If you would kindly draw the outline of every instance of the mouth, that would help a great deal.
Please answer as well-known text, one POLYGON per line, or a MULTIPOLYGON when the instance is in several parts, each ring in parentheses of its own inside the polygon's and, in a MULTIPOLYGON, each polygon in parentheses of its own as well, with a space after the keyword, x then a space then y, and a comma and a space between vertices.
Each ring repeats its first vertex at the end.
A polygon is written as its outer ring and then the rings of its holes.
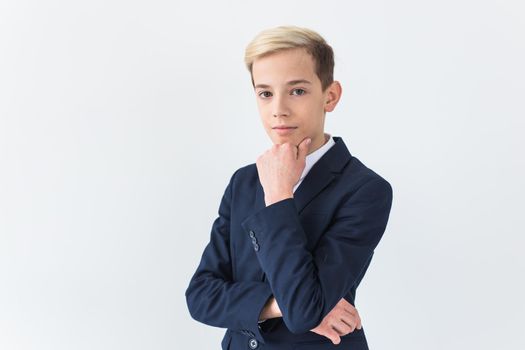
POLYGON ((272 128, 277 134, 282 135, 286 135, 292 133, 298 127, 294 127, 278 126, 280 127, 276 127, 272 128))

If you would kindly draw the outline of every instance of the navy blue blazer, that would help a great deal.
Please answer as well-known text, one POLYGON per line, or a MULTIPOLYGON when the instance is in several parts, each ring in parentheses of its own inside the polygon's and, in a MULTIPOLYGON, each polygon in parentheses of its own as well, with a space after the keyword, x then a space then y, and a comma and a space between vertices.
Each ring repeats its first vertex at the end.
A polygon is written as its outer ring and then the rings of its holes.
POLYGON ((188 309, 193 319, 211 326, 227 328, 221 344, 222 349, 349 349, 360 350, 368 348, 363 328, 341 337, 341 343, 335 346, 328 338, 311 332, 343 297, 354 306, 356 290, 368 267, 375 249, 385 230, 391 207, 393 193, 390 183, 351 155, 341 137, 333 136, 335 143, 314 165, 296 190, 294 196, 266 206, 255 162, 238 169, 232 175, 221 200, 217 217, 212 224, 210 240, 205 248, 198 266, 185 293, 188 309), (283 316, 258 323, 260 313, 268 299, 274 296, 283 316))

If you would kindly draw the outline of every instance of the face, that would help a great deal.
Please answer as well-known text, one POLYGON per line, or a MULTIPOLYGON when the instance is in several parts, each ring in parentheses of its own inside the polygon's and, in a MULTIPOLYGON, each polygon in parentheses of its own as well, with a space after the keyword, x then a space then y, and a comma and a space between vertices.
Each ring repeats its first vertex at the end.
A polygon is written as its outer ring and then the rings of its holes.
POLYGON ((315 65, 312 57, 302 48, 284 50, 255 60, 252 67, 252 73, 254 82, 256 99, 261 120, 266 132, 274 144, 281 144, 287 142, 297 145, 307 137, 311 138, 312 142, 309 148, 310 153, 322 146, 325 142, 324 130, 325 114, 333 110, 341 95, 341 85, 335 80, 323 93, 321 83, 315 72, 315 65), (288 129, 281 129, 277 127, 288 127, 288 129))

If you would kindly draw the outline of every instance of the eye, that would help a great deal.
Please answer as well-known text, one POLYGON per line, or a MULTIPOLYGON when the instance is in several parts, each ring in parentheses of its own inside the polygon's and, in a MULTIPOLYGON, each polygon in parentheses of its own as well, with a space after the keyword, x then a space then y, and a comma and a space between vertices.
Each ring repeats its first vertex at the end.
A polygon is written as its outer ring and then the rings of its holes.
POLYGON ((292 90, 292 92, 296 92, 294 91, 300 92, 299 95, 303 95, 307 92, 303 89, 299 88, 292 90))
POLYGON ((271 93, 268 91, 261 91, 263 92, 259 92, 258 95, 263 98, 266 98, 271 96, 271 93), (267 94, 269 95, 266 95, 267 94))

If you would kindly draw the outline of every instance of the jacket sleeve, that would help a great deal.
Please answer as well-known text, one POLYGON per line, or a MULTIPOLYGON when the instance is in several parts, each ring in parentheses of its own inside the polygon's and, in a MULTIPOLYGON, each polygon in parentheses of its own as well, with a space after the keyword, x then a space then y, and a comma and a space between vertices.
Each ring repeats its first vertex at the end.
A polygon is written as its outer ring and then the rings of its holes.
POLYGON ((260 313, 266 302, 273 295, 268 282, 256 281, 234 281, 232 274, 232 263, 230 253, 230 213, 233 181, 236 171, 232 176, 221 200, 217 217, 212 224, 211 233, 209 242, 205 248, 198 266, 190 281, 185 294, 187 305, 192 318, 207 325, 236 330, 244 334, 255 337, 264 344, 264 341, 258 321, 260 313))
POLYGON ((305 333, 319 325, 322 320, 361 278, 386 227, 392 203, 392 186, 382 178, 377 178, 366 183, 346 199, 335 213, 331 224, 323 234, 313 252, 306 249, 307 239, 300 221, 293 198, 288 198, 265 207, 243 220, 241 224, 245 231, 258 241, 257 257, 261 266, 265 273, 282 314, 284 323, 291 332, 297 334, 305 333))

